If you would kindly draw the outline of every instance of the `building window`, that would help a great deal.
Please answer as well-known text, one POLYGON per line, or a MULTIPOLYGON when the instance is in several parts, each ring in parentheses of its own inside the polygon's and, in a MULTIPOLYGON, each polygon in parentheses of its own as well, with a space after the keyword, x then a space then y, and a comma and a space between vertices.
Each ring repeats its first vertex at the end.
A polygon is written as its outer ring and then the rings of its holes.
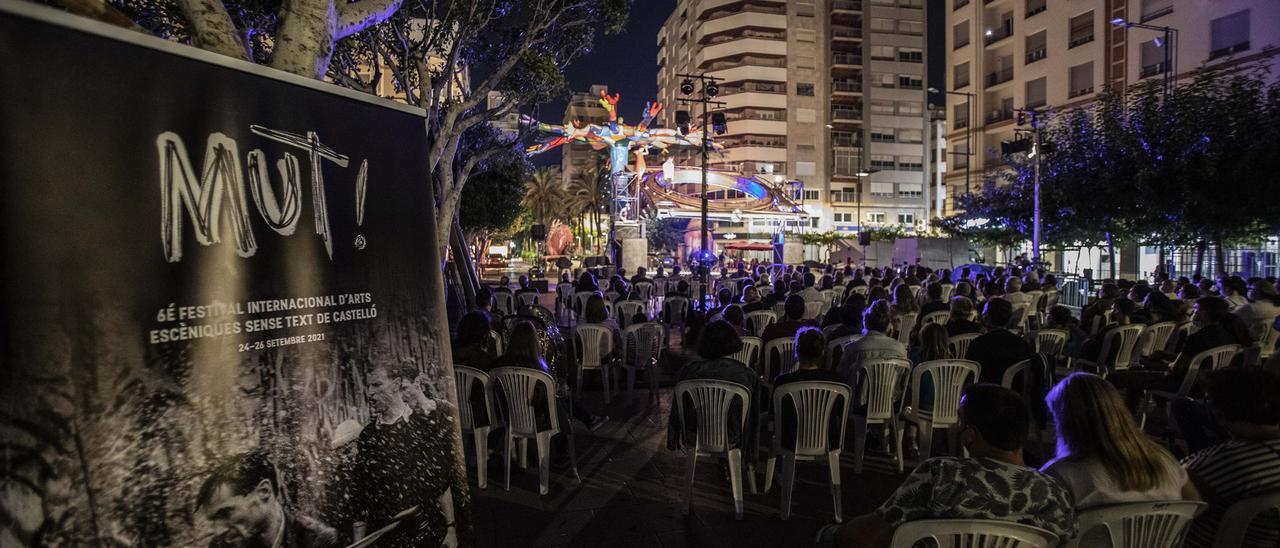
POLYGON ((1025 104, 1027 108, 1035 108, 1046 104, 1046 77, 1043 77, 1027 82, 1025 88, 1025 104))
POLYGON ((1069 69, 1069 98, 1077 97, 1094 92, 1094 79, 1093 62, 1088 62, 1083 64, 1074 66, 1069 69))
POLYGON ((895 114, 894 103, 881 101, 873 101, 871 104, 871 113, 876 114, 891 115, 895 114))
POLYGON ((902 62, 921 63, 923 62, 923 52, 921 49, 913 48, 904 48, 899 48, 898 55, 898 60, 902 62))
POLYGON ((810 83, 796 83, 796 94, 799 96, 814 96, 815 93, 814 88, 814 84, 810 83))
POLYGON ((870 157, 871 168, 883 170, 890 170, 895 169, 895 161, 893 155, 884 155, 872 154, 870 157))
POLYGON ((867 222, 874 224, 883 224, 885 220, 885 214, 881 212, 867 212, 867 222))
POLYGON ((871 18, 871 30, 875 32, 881 32, 894 33, 896 28, 895 20, 886 18, 871 18))
POLYGON ((961 103, 955 105, 953 108, 952 125, 954 129, 960 129, 967 128, 969 124, 969 107, 968 103, 961 103))
POLYGON ((956 24, 953 28, 953 49, 958 49, 970 43, 970 31, 969 33, 970 22, 967 20, 956 24))
POLYGON ((923 0, 901 0, 898 2, 898 6, 904 8, 921 9, 923 6, 923 0))
POLYGON ((856 176, 859 170, 859 157, 852 150, 844 149, 834 149, 833 154, 834 162, 833 169, 834 175, 847 176, 856 176))
POLYGON ((1213 59, 1229 55, 1249 49, 1250 45, 1249 39, 1250 35, 1249 10, 1246 9, 1220 18, 1214 19, 1210 26, 1211 41, 1209 58, 1213 59))
POLYGON ((894 130, 886 128, 872 128, 870 135, 871 142, 890 143, 895 142, 894 130))
POLYGON ((923 171, 922 156, 898 156, 898 170, 903 171, 923 171))
POLYGON ((901 143, 908 143, 915 144, 923 142, 923 134, 922 130, 916 129, 897 129, 897 141, 901 143))
POLYGON ((924 24, 922 21, 900 20, 898 23, 898 32, 902 34, 915 35, 922 35, 924 32, 924 24))
POLYGON ((1093 11, 1090 11, 1070 19, 1069 26, 1069 49, 1094 41, 1094 36, 1093 11))
MULTIPOLYGON (((838 213, 834 213, 834 222, 841 223, 850 223, 854 222, 853 215, 852 213, 838 213)), ((834 191, 833 194, 837 194, 834 191)))
POLYGON ((904 89, 923 89, 923 81, 921 76, 911 75, 898 75, 898 87, 904 89))
POLYGON ((914 226, 915 222, 914 214, 908 213, 900 213, 897 215, 898 219, 898 223, 902 225, 914 226))
POLYGON ((1140 49, 1140 61, 1141 65, 1140 74, 1140 78, 1144 78, 1165 72, 1165 50, 1156 44, 1156 40, 1153 40, 1142 43, 1140 49))
POLYGON ((1046 10, 1047 8, 1047 0, 1027 0, 1025 18, 1029 18, 1046 10))
POLYGON ((923 113, 923 108, 920 102, 907 101, 898 103, 898 114, 903 115, 919 115, 923 113))
POLYGON ((819 190, 804 190, 804 200, 808 201, 811 200, 815 200, 815 201, 819 199, 819 190))
POLYGON ((873 86, 892 88, 896 86, 897 80, 895 75, 887 73, 873 73, 871 82, 873 86))
POLYGON ((1145 23, 1150 20, 1167 14, 1173 12, 1173 0, 1142 0, 1141 5, 1141 21, 1145 23))
POLYGON ((817 217, 810 217, 809 222, 810 228, 818 228, 819 226, 819 218, 817 217))
POLYGON ((1025 63, 1029 64, 1039 60, 1044 59, 1047 55, 1047 31, 1043 30, 1040 32, 1027 36, 1025 46, 1026 51, 1025 58, 1025 63))
POLYGON ((890 46, 876 45, 871 47, 871 57, 874 59, 893 60, 895 55, 894 47, 890 46))
POLYGON ((953 67, 953 89, 960 89, 970 85, 970 63, 967 61, 953 67))

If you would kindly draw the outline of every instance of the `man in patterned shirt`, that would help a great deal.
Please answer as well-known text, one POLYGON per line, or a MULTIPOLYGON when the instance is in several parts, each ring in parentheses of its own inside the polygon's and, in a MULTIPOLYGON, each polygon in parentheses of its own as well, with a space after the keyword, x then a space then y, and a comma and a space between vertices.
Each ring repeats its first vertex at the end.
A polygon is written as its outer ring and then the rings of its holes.
POLYGON ((1075 517, 1070 494, 1052 478, 1024 465, 1022 447, 1027 437, 1030 420, 1027 404, 1016 392, 993 384, 976 384, 967 389, 960 405, 961 444, 970 452, 971 458, 939 457, 922 462, 880 508, 840 526, 829 526, 818 535, 820 545, 848 548, 889 547, 897 526, 909 521, 929 519, 976 519, 1010 521, 1043 528, 1065 539, 1075 533, 1075 517))

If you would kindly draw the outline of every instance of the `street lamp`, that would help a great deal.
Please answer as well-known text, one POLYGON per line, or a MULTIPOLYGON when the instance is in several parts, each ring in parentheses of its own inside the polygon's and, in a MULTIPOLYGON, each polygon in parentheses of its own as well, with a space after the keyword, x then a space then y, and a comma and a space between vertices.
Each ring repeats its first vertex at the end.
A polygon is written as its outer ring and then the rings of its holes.
MULTIPOLYGON (((677 74, 683 79, 679 88, 684 95, 692 95, 695 90, 695 80, 701 84, 701 91, 696 98, 678 98, 681 103, 700 104, 702 108, 701 117, 702 134, 701 153, 701 199, 700 216, 701 220, 699 262, 701 285, 700 303, 704 308, 707 287, 709 280, 709 266, 707 262, 710 240, 708 222, 708 181, 707 168, 709 161, 709 148, 711 137, 711 128, 709 122, 709 104, 721 108, 726 107, 726 103, 713 100, 719 93, 718 81, 723 79, 703 74, 677 74)), ((723 116, 717 119, 717 124, 721 123, 723 116)))
POLYGON ((976 118, 975 113, 976 106, 974 102, 975 94, 967 92, 954 91, 950 90, 944 91, 930 86, 927 91, 934 94, 939 94, 943 93, 953 95, 957 95, 966 97, 966 102, 969 118, 966 124, 965 132, 966 140, 966 152, 950 151, 952 155, 966 156, 965 181, 965 193, 968 194, 972 192, 971 187, 971 178, 972 166, 969 157, 974 155, 972 151, 973 146, 972 141, 972 128, 976 118))
POLYGON ((1137 28, 1162 32, 1164 38, 1156 38, 1155 42, 1157 47, 1162 47, 1164 51, 1162 100, 1167 101, 1176 73, 1176 56, 1177 30, 1170 27, 1131 22, 1121 18, 1116 18, 1110 21, 1113 26, 1127 28, 1137 28))

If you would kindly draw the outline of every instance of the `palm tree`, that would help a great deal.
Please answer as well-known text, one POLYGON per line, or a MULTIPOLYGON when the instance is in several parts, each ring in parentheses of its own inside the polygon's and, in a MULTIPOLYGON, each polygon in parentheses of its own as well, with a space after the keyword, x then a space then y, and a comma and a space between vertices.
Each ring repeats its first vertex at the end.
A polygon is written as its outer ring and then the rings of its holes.
POLYGON ((592 211, 594 202, 592 188, 586 185, 582 177, 576 177, 570 181, 565 193, 566 197, 564 203, 567 220, 574 224, 578 230, 579 240, 582 244, 581 248, 585 248, 586 232, 585 216, 592 211))
POLYGON ((543 167, 534 171, 526 184, 522 205, 531 212, 534 221, 549 228, 553 221, 567 218, 565 211, 566 194, 561 181, 559 170, 554 167, 543 167))
MULTIPOLYGON (((599 162, 587 165, 578 173, 573 186, 587 193, 593 226, 598 233, 601 229, 601 222, 602 214, 606 211, 610 196, 610 180, 608 172, 603 169, 599 162)), ((596 238, 598 253, 603 253, 603 239, 596 238)))

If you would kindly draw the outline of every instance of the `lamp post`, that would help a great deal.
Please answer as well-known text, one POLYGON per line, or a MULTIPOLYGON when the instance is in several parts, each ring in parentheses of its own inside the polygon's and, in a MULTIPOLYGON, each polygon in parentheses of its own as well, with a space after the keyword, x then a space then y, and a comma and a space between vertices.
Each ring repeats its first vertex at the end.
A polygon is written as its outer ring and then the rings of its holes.
POLYGON ((1122 18, 1116 18, 1111 21, 1111 25, 1126 28, 1137 28, 1156 31, 1163 33, 1163 39, 1157 38, 1156 43, 1157 47, 1162 47, 1164 51, 1162 93, 1162 99, 1167 102, 1176 74, 1176 59, 1177 29, 1165 26, 1152 25, 1128 21, 1122 18))
POLYGON ((680 86, 681 93, 685 95, 693 95, 695 91, 699 91, 698 96, 694 98, 678 98, 681 103, 701 104, 701 116, 702 140, 700 147, 701 165, 700 235, 699 252, 700 293, 699 302, 705 308, 706 293, 709 280, 709 270, 708 259, 710 240, 708 221, 708 181, 707 168, 709 161, 709 150, 712 131, 709 125, 710 104, 722 108, 727 104, 712 99, 718 95, 720 78, 699 74, 678 74, 683 80, 680 86), (700 85, 700 89, 695 87, 695 79, 700 85))
POLYGON ((972 167, 968 157, 973 156, 972 149, 972 127, 975 122, 975 111, 976 105, 974 104, 975 94, 967 92, 954 91, 950 90, 944 91, 930 86, 927 91, 936 94, 945 93, 945 94, 962 96, 966 97, 966 104, 969 115, 965 130, 966 146, 966 152, 950 151, 952 155, 966 156, 965 179, 965 193, 968 194, 972 192, 971 187, 971 175, 972 167))

